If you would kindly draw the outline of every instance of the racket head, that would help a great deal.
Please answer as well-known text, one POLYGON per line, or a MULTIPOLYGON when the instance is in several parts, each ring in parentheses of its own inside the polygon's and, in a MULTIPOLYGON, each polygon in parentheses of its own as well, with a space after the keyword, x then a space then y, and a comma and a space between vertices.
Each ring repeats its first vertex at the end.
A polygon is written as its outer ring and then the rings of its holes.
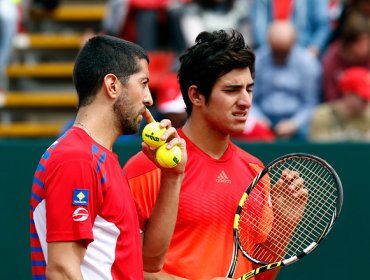
POLYGON ((311 252, 329 232, 340 213, 343 202, 343 193, 341 181, 334 169, 324 160, 314 155, 303 153, 295 153, 282 156, 269 163, 256 177, 248 187, 239 203, 234 220, 234 237, 243 255, 253 262, 261 265, 265 265, 280 262, 284 265, 291 264, 311 252), (281 192, 281 186, 276 190, 277 183, 283 171, 288 170, 298 173, 303 182, 303 186, 307 191, 306 200, 302 200, 301 196, 285 198, 285 202, 281 203, 281 194, 278 199, 276 193, 281 192), (299 223, 289 225, 290 219, 282 218, 276 206, 279 201, 281 209, 288 209, 299 223), (304 203, 303 212, 295 210, 297 203, 304 203))

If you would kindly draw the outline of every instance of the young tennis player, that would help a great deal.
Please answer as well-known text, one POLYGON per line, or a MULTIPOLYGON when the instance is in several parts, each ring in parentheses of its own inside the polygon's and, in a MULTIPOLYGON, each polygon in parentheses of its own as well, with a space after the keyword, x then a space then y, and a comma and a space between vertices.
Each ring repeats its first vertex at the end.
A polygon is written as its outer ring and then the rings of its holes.
MULTIPOLYGON (((212 33, 203 32, 198 35, 195 45, 189 48, 180 58, 181 65, 178 73, 181 90, 186 106, 188 117, 186 123, 177 133, 186 140, 188 160, 180 196, 178 218, 162 272, 154 274, 148 273, 144 276, 148 279, 199 279, 226 278, 233 255, 233 221, 237 205, 246 188, 263 166, 259 159, 239 148, 230 141, 230 135, 244 130, 252 100, 255 54, 245 43, 242 35, 235 31, 227 32, 220 30, 212 33)), ((150 163, 143 153, 139 153, 128 161, 124 168, 129 180, 129 184, 140 212, 142 221, 141 228, 145 234, 158 192, 161 172, 154 164, 150 163)), ((262 199, 258 203, 256 217, 268 220, 271 216, 271 206, 266 190, 261 190, 262 199)), ((236 269, 235 276, 243 275, 254 267, 247 259, 240 257, 236 269)), ((274 279, 277 271, 257 275, 259 279, 274 279)), ((261 241, 267 237, 260 235, 261 241)), ((143 256, 144 260, 149 256, 143 256)))

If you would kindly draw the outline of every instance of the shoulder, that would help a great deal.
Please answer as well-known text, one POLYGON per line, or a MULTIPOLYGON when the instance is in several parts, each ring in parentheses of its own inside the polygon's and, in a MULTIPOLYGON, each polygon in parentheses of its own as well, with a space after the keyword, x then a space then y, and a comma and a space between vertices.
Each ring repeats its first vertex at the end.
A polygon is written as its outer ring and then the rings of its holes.
POLYGON ((138 176, 151 171, 158 169, 156 165, 150 160, 147 157, 142 151, 140 151, 129 159, 124 166, 123 169, 128 179, 130 179, 138 176))
POLYGON ((71 130, 69 130, 50 145, 43 155, 43 159, 50 159, 50 161, 67 161, 84 160, 91 161, 93 158, 93 153, 100 149, 93 145, 93 142, 82 133, 71 130))

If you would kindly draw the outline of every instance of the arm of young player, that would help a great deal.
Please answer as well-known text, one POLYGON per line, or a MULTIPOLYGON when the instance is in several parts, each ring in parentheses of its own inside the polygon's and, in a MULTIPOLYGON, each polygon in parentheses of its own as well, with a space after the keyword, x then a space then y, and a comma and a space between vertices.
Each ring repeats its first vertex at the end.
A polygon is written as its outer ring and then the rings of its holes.
POLYGON ((48 243, 48 261, 46 271, 46 278, 50 280, 83 280, 83 278, 80 267, 86 251, 86 249, 83 241, 76 241, 74 242, 52 242, 48 243))
MULTIPOLYGON (((175 128, 171 127, 169 120, 162 120, 160 125, 167 128, 166 132, 162 135, 162 139, 167 141, 166 145, 170 148, 177 145, 181 148, 182 153, 180 163, 173 168, 164 168, 156 165, 161 168, 161 183, 158 195, 153 210, 147 223, 143 240, 143 257, 144 271, 151 272, 159 272, 162 268, 164 263, 165 255, 168 249, 174 229, 176 223, 181 185, 184 177, 184 173, 187 160, 186 145, 184 139, 180 138, 175 128)), ((143 151, 152 161, 156 163, 155 156, 155 151, 143 142, 143 151)))

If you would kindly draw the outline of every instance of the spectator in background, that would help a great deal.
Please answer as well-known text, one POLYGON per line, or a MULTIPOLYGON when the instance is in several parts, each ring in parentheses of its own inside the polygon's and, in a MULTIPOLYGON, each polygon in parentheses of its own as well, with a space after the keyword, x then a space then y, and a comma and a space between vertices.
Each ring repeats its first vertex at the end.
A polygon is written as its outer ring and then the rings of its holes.
POLYGON ((177 73, 175 72, 170 72, 165 76, 163 77, 163 81, 157 89, 156 96, 156 106, 159 114, 162 115, 159 117, 171 120, 172 127, 178 128, 182 127, 186 119, 187 115, 185 109, 185 104, 180 90, 180 86, 178 82, 177 73))
POLYGON ((360 66, 370 69, 370 23, 369 18, 358 12, 353 12, 347 19, 343 26, 339 39, 330 44, 327 50, 322 57, 323 73, 323 96, 324 101, 332 101, 339 98, 341 95, 338 80, 343 71, 348 68, 354 66, 360 66))
POLYGON ((6 93, 8 86, 8 82, 6 74, 6 69, 9 62, 12 50, 12 41, 17 32, 19 15, 18 10, 18 3, 21 1, 15 0, 1 0, 0 3, 0 95, 6 93))
POLYGON ((370 110, 369 106, 370 94, 370 73, 367 68, 359 67, 351 67, 343 72, 339 80, 339 87, 343 96, 332 102, 327 102, 318 106, 313 114, 311 122, 309 139, 313 141, 370 141, 370 110))
POLYGON ((194 0, 186 6, 181 16, 180 23, 181 31, 184 37, 186 45, 185 47, 192 45, 197 35, 203 31, 212 31, 220 29, 235 29, 242 33, 247 43, 250 37, 248 16, 249 14, 249 5, 250 0, 194 0))
POLYGON ((263 122, 274 131, 277 137, 287 139, 295 138, 298 139, 305 139, 308 129, 308 123, 312 112, 319 100, 319 93, 320 77, 321 71, 319 61, 296 43, 296 31, 292 23, 288 21, 275 21, 270 26, 268 32, 268 44, 262 47, 256 51, 256 73, 254 89, 254 106, 252 106, 251 114, 259 120, 263 122))
POLYGON ((331 32, 328 4, 328 0, 253 0, 251 12, 250 12, 254 35, 253 34, 254 47, 258 48, 266 43, 266 33, 272 21, 279 20, 291 20, 296 28, 298 37, 297 38, 297 43, 310 51, 310 53, 316 56, 320 55, 324 50, 331 32))

